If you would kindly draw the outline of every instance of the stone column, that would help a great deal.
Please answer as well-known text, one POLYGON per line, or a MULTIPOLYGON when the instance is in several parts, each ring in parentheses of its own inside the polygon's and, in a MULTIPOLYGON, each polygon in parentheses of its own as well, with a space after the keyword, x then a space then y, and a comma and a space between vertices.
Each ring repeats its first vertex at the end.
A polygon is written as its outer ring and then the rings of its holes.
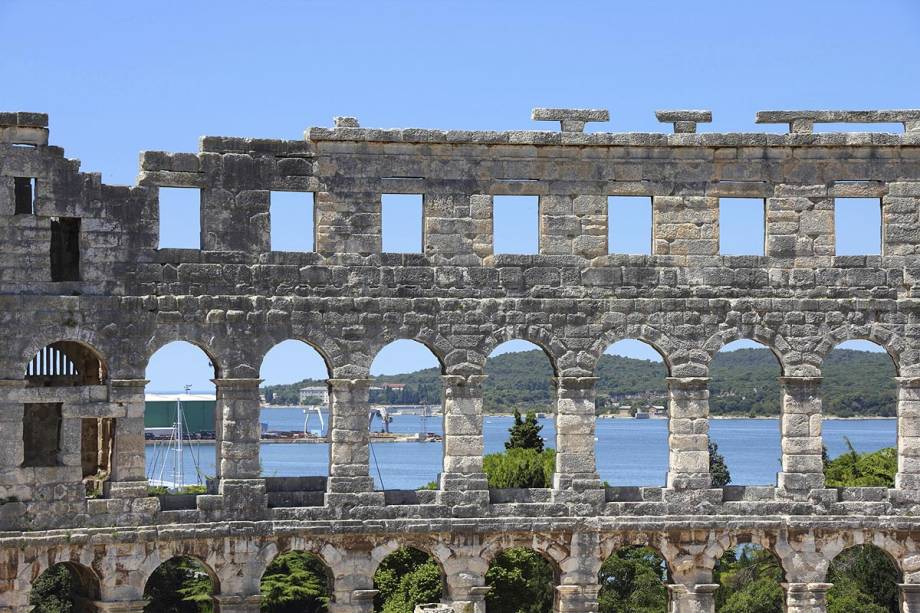
POLYGON ((920 613, 920 584, 899 584, 901 608, 902 613, 920 613))
POLYGON ((343 599, 337 598, 336 601, 329 604, 329 613, 373 613, 374 607, 373 599, 379 591, 375 589, 356 589, 351 591, 350 595, 349 602, 343 602, 343 599))
POLYGON ((783 583, 786 595, 786 613, 826 613, 826 593, 833 585, 829 583, 783 583))
POLYGON ((820 394, 821 377, 779 377, 782 394, 782 403, 780 423, 781 437, 782 471, 778 475, 777 485, 780 494, 792 498, 807 499, 810 490, 824 488, 822 449, 822 402, 820 394))
POLYGON ((568 584, 556 586, 556 600, 555 613, 589 613, 597 611, 598 606, 597 598, 600 587, 597 583, 589 585, 568 584))
POLYGON ((603 502, 603 487, 596 470, 595 429, 595 398, 597 377, 560 377, 555 379, 556 389, 556 463, 554 478, 554 490, 564 490, 585 493, 590 490, 599 493, 599 502, 603 502))
POLYGON ((895 480, 895 488, 920 493, 920 377, 897 377, 898 394, 897 407, 897 438, 898 470, 895 480))
POLYGON ((111 379, 110 401, 124 407, 125 412, 124 416, 116 418, 111 477, 104 485, 105 498, 138 498, 146 496, 147 481, 145 471, 145 448, 144 429, 145 387, 148 381, 143 379, 111 379))
POLYGON ((353 504, 358 496, 370 503, 383 504, 383 492, 374 492, 374 483, 369 471, 369 404, 368 400, 370 379, 329 379, 331 412, 329 432, 330 446, 330 461, 326 503, 335 506, 340 503, 353 504), (369 498, 380 498, 373 501, 369 498))
POLYGON ((693 585, 669 584, 667 588, 669 593, 668 613, 715 613, 715 593, 720 584, 697 584, 693 585))
POLYGON ((711 480, 709 471, 708 434, 709 399, 708 378, 689 377, 685 378, 669 377, 667 381, 669 390, 669 418, 668 422, 669 468, 667 476, 667 487, 675 490, 698 489, 707 489, 711 487, 711 480))
POLYGON ((487 504, 489 499, 487 478, 483 470, 483 437, 482 384, 487 376, 481 375, 462 376, 445 374, 442 378, 443 388, 443 416, 444 440, 443 469, 439 479, 440 489, 445 503, 482 505, 487 504))
POLYGON ((260 610, 261 594, 249 595, 236 595, 220 594, 212 596, 212 601, 217 605, 216 609, 222 613, 259 613, 260 610))
POLYGON ((260 478, 259 448, 260 440, 260 404, 259 391, 260 379, 241 378, 237 379, 213 379, 217 393, 216 421, 217 433, 217 460, 219 483, 219 492, 223 497, 224 519, 249 519, 263 517, 267 511, 264 479, 260 478))
MULTIPOLYGON (((0 474, 9 475, 8 469, 17 468, 24 462, 23 428, 24 412, 24 404, 16 397, 20 390, 25 387, 25 382, 21 378, 11 380, 0 380, 0 469, 4 469, 0 474)), ((5 479, 0 482, 0 486, 6 486, 15 485, 15 483, 7 483, 5 479)))

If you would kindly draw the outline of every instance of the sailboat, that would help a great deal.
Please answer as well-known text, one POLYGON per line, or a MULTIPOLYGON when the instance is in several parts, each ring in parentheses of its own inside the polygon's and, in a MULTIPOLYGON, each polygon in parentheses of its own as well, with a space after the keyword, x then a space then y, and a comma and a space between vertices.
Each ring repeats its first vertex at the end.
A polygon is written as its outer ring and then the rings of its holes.
MULTIPOLYGON (((189 485, 204 485, 204 479, 200 464, 200 450, 197 446, 193 446, 182 404, 182 394, 176 396, 176 412, 175 419, 169 438, 162 442, 158 441, 154 446, 152 462, 148 463, 147 475, 148 485, 156 487, 165 487, 172 492, 180 492, 189 485), (195 469, 195 483, 186 482, 184 466, 185 462, 185 446, 189 448, 189 454, 195 469)), ((186 398, 189 394, 191 386, 187 384, 184 388, 186 398)))

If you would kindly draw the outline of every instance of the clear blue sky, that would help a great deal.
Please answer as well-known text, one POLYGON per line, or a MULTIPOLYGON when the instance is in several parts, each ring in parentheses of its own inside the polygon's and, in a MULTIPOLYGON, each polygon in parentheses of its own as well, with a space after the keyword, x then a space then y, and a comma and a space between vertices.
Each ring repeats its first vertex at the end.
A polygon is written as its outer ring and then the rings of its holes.
MULTIPOLYGON (((333 115, 355 115, 364 126, 481 129, 536 129, 528 114, 534 106, 609 108, 613 121, 588 128, 609 131, 669 131, 654 119, 655 109, 704 108, 713 110, 714 121, 702 131, 782 130, 752 123, 756 110, 816 108, 920 108, 920 3, 907 0, 852 2, 773 0, 770 4, 726 1, 664 2, 321 2, 219 3, 165 1, 156 3, 104 2, 81 3, 4 0, 0 5, 0 71, 3 75, 0 109, 49 112, 53 143, 66 148, 67 156, 82 159, 84 171, 101 171, 107 183, 133 184, 140 150, 195 151, 201 134, 300 139, 307 125, 330 126, 333 115)), ((159 389, 204 385, 184 362, 189 353, 180 351, 155 363, 148 374, 159 389)), ((309 234, 308 204, 294 204, 277 213, 276 246, 303 245, 309 234)), ((871 233, 860 232, 878 213, 854 203, 856 210, 840 228, 857 250, 872 250, 871 233)), ((392 218, 389 242, 410 245, 418 240, 411 204, 392 218)), ((723 225, 741 244, 724 247, 739 253, 759 248, 763 238, 748 220, 756 212, 738 214, 745 229, 723 225)), ((313 363, 279 358, 269 380, 319 376, 313 363)), ((178 215, 163 228, 164 240, 180 242, 189 225, 178 215)), ((391 358, 410 370, 428 365, 412 351, 399 349, 391 358)), ((513 221, 496 227, 496 234, 528 236, 513 221)), ((625 218, 629 224, 644 215, 640 206, 625 218)))

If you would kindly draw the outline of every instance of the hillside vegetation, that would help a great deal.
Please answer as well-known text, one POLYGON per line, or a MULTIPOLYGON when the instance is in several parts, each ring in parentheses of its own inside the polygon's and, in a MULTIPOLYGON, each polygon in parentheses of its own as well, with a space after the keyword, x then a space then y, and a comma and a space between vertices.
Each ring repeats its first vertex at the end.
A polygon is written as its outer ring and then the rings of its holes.
MULTIPOLYGON (((838 349, 830 353, 824 364, 821 392, 825 414, 844 417, 863 416, 895 417, 896 397, 894 364, 886 353, 838 349)), ((717 354, 710 368, 711 414, 716 415, 751 416, 775 416, 779 414, 780 392, 777 378, 780 374, 778 362, 769 349, 739 349, 717 354)), ((507 353, 488 359, 485 371, 488 376, 485 384, 484 403, 486 412, 510 413, 516 408, 521 410, 552 411, 552 369, 548 359, 539 349, 530 352, 507 353)), ((613 411, 618 404, 640 407, 666 404, 666 369, 663 363, 608 355, 603 355, 598 365, 597 407, 599 413, 613 411)), ((440 371, 436 367, 405 374, 374 377, 376 387, 389 382, 404 384, 404 390, 385 389, 372 391, 371 401, 386 404, 439 404, 441 391, 440 371)), ((298 388, 325 384, 321 380, 304 380, 293 384, 264 387, 269 403, 281 405, 296 404, 298 388)))

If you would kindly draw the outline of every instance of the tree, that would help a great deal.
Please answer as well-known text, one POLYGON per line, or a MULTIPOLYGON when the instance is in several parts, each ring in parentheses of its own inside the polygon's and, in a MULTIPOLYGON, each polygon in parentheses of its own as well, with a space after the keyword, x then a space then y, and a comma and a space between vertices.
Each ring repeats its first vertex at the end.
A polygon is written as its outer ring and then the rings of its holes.
POLYGON ((486 610, 490 613, 548 613, 552 611, 554 596, 554 572, 549 563, 541 556, 532 550, 523 548, 511 548, 503 551, 494 558, 485 576, 486 584, 491 588, 486 597, 486 610))
POLYGON ((714 570, 714 579, 721 586, 716 595, 717 612, 722 613, 781 613, 783 609, 784 593, 780 584, 783 580, 783 571, 779 562, 770 552, 758 547, 742 546, 738 551, 730 550, 719 559, 714 570))
POLYGON ((294 551, 278 555, 267 568, 261 581, 261 610, 265 613, 325 613, 329 600, 329 589, 325 565, 316 556, 305 552, 294 551))
POLYGON ((664 582, 667 578, 667 570, 664 561, 656 551, 647 547, 627 547, 617 551, 602 564, 598 577, 600 588, 598 595, 599 613, 660 613, 666 609, 668 600, 667 592, 664 582))
POLYGON ((483 459, 483 467, 487 477, 489 487, 494 489, 511 488, 544 488, 551 487, 555 468, 555 450, 551 449, 540 451, 533 449, 511 448, 504 452, 486 455, 483 459))
MULTIPOLYGON (((868 597, 869 601, 880 607, 882 611, 889 611, 895 613, 899 612, 899 601, 898 584, 901 578, 900 572, 892 560, 880 548, 870 545, 862 545, 845 550, 834 559, 828 571, 828 581, 834 584, 828 595, 830 603, 840 599, 853 600, 855 592, 859 592, 868 597)), ((851 610, 873 612, 871 608, 851 610)))
POLYGON ((709 458, 709 465, 712 487, 717 488, 723 487, 731 482, 731 476, 723 455, 718 452, 718 445, 710 440, 708 444, 709 458))
POLYGON ((144 597, 147 602, 145 613, 210 613, 213 609, 211 598, 213 587, 210 577, 200 564, 190 558, 176 557, 168 560, 159 566, 153 573, 145 586, 144 597))
POLYGON ((860 590, 856 582, 840 577, 829 591, 827 600, 828 604, 827 613, 882 613, 897 612, 877 604, 872 597, 860 590))
POLYGON ((29 598, 29 604, 34 607, 34 611, 42 613, 79 613, 92 609, 88 604, 91 594, 87 594, 77 575, 65 564, 55 564, 39 576, 33 585, 29 598))
POLYGON ((895 448, 885 448, 872 453, 860 454, 853 447, 849 439, 844 439, 849 450, 832 460, 825 461, 825 479, 827 487, 866 487, 875 486, 892 488, 897 470, 897 454, 895 448))
POLYGON ((519 410, 515 409, 514 414, 514 424, 509 430, 509 439, 505 444, 505 448, 509 450, 514 449, 532 449, 538 452, 542 452, 544 448, 543 438, 539 435, 543 427, 537 423, 536 415, 532 412, 528 412, 525 419, 522 420, 519 410))
POLYGON ((413 613, 415 605, 439 601, 443 592, 443 583, 440 568, 430 555, 410 547, 403 547, 384 558, 374 575, 374 587, 379 591, 374 600, 374 610, 386 613, 413 613))

